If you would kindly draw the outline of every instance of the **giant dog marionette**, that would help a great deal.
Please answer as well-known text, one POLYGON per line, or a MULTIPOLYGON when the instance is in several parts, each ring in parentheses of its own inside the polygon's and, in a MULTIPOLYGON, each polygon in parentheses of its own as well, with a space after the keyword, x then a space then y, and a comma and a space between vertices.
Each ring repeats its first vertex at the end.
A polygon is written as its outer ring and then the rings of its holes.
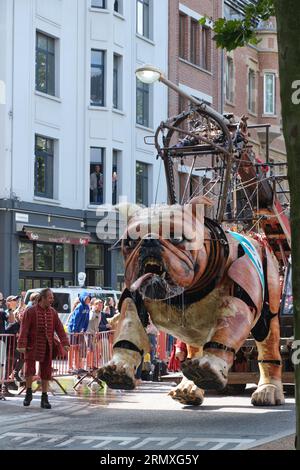
POLYGON ((253 405, 282 405, 284 401, 281 378, 281 359, 279 349, 279 322, 277 314, 280 300, 280 287, 277 261, 266 243, 258 238, 246 237, 234 232, 225 231, 214 221, 200 217, 195 209, 199 204, 210 203, 204 198, 195 198, 185 208, 191 211, 192 217, 184 223, 182 236, 174 238, 177 220, 181 220, 182 206, 162 206, 160 210, 129 208, 129 221, 126 233, 122 241, 122 248, 125 261, 125 278, 126 288, 120 300, 120 317, 114 337, 112 360, 98 371, 98 376, 112 388, 133 389, 135 385, 134 375, 144 353, 149 350, 149 343, 145 328, 149 314, 156 327, 180 339, 189 345, 190 356, 182 365, 184 379, 175 390, 170 393, 174 399, 187 404, 202 404, 205 390, 225 388, 229 373, 237 352, 251 332, 256 340, 259 354, 260 382, 251 399, 253 405), (165 220, 173 220, 169 238, 162 237, 162 227, 165 220), (198 244, 191 244, 195 231, 204 235, 198 244), (140 237, 129 236, 134 232, 145 234, 140 237))

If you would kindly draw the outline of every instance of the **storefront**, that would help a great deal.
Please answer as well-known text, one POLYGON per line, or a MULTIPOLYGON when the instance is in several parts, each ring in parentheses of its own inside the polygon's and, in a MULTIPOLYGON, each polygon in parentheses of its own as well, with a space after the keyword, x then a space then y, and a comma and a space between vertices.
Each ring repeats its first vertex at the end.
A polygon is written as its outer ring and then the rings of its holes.
POLYGON ((78 285, 78 273, 86 272, 86 286, 92 286, 111 287, 115 289, 119 287, 123 278, 120 254, 116 257, 115 251, 110 249, 114 243, 113 239, 108 240, 96 234, 97 223, 99 219, 94 211, 78 211, 62 208, 52 207, 9 200, 10 201, 0 201, 0 258, 2 266, 6 268, 0 271, 0 291, 6 296, 19 293, 32 288, 57 287, 63 286, 78 285))
POLYGON ((67 286, 76 284, 75 276, 76 272, 75 265, 76 251, 75 247, 80 246, 86 247, 90 240, 90 235, 86 232, 77 232, 69 230, 52 229, 45 227, 23 226, 18 245, 19 261, 19 291, 25 291, 32 288, 55 287, 67 286))

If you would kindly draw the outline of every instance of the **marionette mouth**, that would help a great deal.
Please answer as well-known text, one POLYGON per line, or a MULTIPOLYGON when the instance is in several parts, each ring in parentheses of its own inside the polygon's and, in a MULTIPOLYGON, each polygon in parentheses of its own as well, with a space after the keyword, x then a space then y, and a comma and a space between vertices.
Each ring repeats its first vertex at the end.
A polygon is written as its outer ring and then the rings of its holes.
POLYGON ((138 277, 131 286, 130 291, 139 291, 143 298, 147 298, 155 300, 162 300, 170 298, 180 294, 183 292, 183 288, 176 286, 168 273, 162 260, 152 257, 148 257, 142 260, 141 267, 138 277))
POLYGON ((142 261, 141 275, 148 274, 154 274, 160 276, 161 276, 166 272, 165 267, 162 261, 157 259, 153 257, 147 257, 146 259, 142 261))

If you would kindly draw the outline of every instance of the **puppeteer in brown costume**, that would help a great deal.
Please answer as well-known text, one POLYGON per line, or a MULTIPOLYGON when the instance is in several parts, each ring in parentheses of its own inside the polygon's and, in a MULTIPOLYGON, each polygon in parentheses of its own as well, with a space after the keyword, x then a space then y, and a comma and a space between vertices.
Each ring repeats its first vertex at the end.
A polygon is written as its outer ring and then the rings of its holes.
POLYGON ((47 393, 48 389, 48 383, 51 379, 52 371, 52 362, 54 346, 54 333, 57 334, 65 350, 69 349, 69 341, 65 332, 62 324, 55 309, 51 307, 54 299, 51 289, 43 289, 40 294, 38 304, 27 309, 24 314, 21 325, 20 335, 18 341, 18 350, 25 354, 26 395, 23 404, 28 407, 32 399, 32 391, 31 387, 33 378, 36 372, 35 367, 37 360, 40 364, 40 377, 42 381, 42 394, 41 407, 49 409, 51 406, 48 401, 47 393))

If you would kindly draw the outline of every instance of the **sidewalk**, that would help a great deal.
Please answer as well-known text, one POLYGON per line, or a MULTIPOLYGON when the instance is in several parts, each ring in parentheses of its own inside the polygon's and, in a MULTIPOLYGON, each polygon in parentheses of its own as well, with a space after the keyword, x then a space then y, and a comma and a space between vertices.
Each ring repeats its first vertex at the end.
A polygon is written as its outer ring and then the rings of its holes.
POLYGON ((266 443, 256 447, 249 449, 252 450, 295 450, 295 436, 294 434, 289 436, 269 442, 266 443))

